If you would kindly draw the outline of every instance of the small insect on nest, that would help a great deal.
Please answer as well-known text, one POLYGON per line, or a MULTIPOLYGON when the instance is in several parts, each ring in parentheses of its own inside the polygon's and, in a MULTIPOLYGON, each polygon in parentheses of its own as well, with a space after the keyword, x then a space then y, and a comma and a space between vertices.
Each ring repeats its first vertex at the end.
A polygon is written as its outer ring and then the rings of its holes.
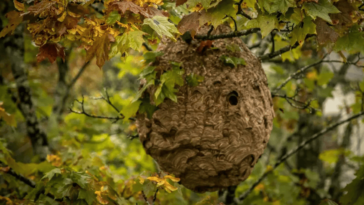
MULTIPOLYGON (((177 103, 167 98, 159 105, 157 109, 149 119, 146 114, 137 114, 137 121, 139 136, 147 153, 155 159, 163 171, 173 174, 181 179, 181 184, 190 189, 197 192, 213 191, 237 185, 248 177, 257 161, 264 151, 268 141, 272 127, 274 115, 271 93, 267 85, 267 78, 262 68, 260 60, 256 58, 239 38, 213 40, 212 47, 201 49, 201 41, 195 39, 188 43, 181 39, 175 42, 170 40, 164 40, 157 50, 165 53, 152 64, 159 70, 168 71, 171 67, 171 62, 179 62, 184 71, 183 78, 185 79, 192 75, 203 76, 203 80, 193 87, 186 82, 181 86, 176 86, 177 103)), ((211 35, 231 32, 227 26, 219 26, 211 35)), ((152 85, 145 92, 154 97, 155 89, 152 85)), ((201 28, 198 34, 206 34, 209 28, 201 28)))

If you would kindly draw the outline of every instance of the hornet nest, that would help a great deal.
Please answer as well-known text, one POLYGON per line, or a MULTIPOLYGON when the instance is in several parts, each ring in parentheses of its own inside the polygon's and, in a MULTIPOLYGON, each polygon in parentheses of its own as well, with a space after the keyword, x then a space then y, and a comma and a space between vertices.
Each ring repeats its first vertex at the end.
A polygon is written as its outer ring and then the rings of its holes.
MULTIPOLYGON (((163 171, 173 174, 181 179, 180 183, 192 190, 198 192, 214 191, 236 185, 247 179, 267 145, 273 123, 274 114, 271 94, 268 88, 267 78, 262 68, 260 60, 254 56, 241 39, 235 38, 214 40, 212 44, 215 49, 207 49, 202 53, 196 52, 202 40, 195 39, 188 43, 181 39, 175 41, 164 39, 157 50, 165 53, 151 65, 166 72, 170 67, 170 62, 181 62, 185 71, 183 77, 193 73, 204 77, 203 82, 193 88, 186 83, 178 88, 177 97, 178 103, 166 98, 149 120, 145 114, 137 114, 137 122, 139 137, 147 153, 153 157, 163 171), (233 67, 226 64, 221 60, 221 56, 230 56, 244 59, 246 64, 233 67), (231 46, 238 47, 238 50, 232 51, 231 46)), ((213 35, 231 32, 229 27, 222 25, 211 33, 213 35)), ((206 34, 209 29, 203 26, 197 34, 206 34)), ((145 92, 153 96, 154 88, 148 88, 145 92)))

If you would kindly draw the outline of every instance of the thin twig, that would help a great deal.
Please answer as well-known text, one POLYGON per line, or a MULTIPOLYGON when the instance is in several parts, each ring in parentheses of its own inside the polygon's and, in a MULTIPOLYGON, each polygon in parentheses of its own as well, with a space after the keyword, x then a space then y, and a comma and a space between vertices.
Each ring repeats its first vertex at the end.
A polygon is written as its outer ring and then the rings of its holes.
POLYGON ((324 58, 325 58, 327 56, 325 55, 323 59, 322 59, 319 61, 310 65, 304 67, 300 69, 294 73, 289 76, 281 85, 274 89, 273 94, 274 95, 280 90, 291 80, 298 75, 302 73, 303 73, 310 68, 322 63, 324 58))
POLYGON ((155 202, 157 198, 157 194, 159 190, 158 188, 157 188, 154 194, 153 199, 153 204, 155 202))
MULTIPOLYGON (((258 57, 262 60, 260 61, 262 61, 270 59, 282 54, 286 52, 299 46, 299 44, 297 41, 293 46, 289 45, 278 50, 272 53, 266 54, 258 57)), ((305 39, 309 38, 313 36, 317 36, 314 34, 308 34, 305 39)))
POLYGON ((238 5, 238 10, 236 14, 239 14, 245 17, 250 20, 252 20, 252 17, 251 17, 245 13, 242 9, 241 5, 243 2, 243 0, 240 0, 240 2, 235 4, 238 5))
POLYGON ((325 134, 339 126, 352 120, 358 118, 363 115, 364 115, 364 112, 361 112, 357 114, 345 119, 338 122, 330 126, 311 136, 311 137, 304 141, 298 146, 294 149, 289 152, 281 158, 274 164, 272 168, 266 171, 247 191, 241 195, 237 198, 241 201, 245 199, 253 190, 264 178, 281 164, 304 147, 304 146, 308 144, 314 140, 325 134))
POLYGON ((90 63, 90 61, 89 61, 85 63, 84 64, 80 69, 76 75, 68 85, 67 88, 68 91, 73 87, 76 82, 85 70, 90 63))
POLYGON ((141 191, 144 201, 145 200, 148 205, 151 205, 148 200, 145 194, 144 195, 144 191, 141 191))
POLYGON ((235 19, 231 16, 229 14, 229 16, 234 23, 234 31, 237 32, 238 32, 237 23, 235 19))
POLYGON ((245 31, 233 32, 225 34, 213 35, 210 36, 206 35, 195 35, 195 39, 206 40, 212 40, 228 38, 238 37, 247 35, 258 32, 261 29, 257 28, 253 28, 245 31))
POLYGON ((103 116, 93 115, 86 112, 84 106, 84 96, 82 96, 82 101, 75 100, 77 101, 75 102, 78 102, 81 106, 81 111, 76 111, 71 108, 69 108, 70 110, 70 112, 77 114, 82 114, 92 118, 105 119, 110 120, 114 120, 114 122, 118 122, 116 121, 124 119, 124 116, 123 115, 119 113, 120 114, 120 118, 119 116, 117 117, 113 117, 103 116))
POLYGON ((144 42, 142 45, 146 48, 146 50, 150 51, 154 51, 153 50, 148 44, 144 42))
POLYGON ((275 50, 275 43, 274 39, 276 32, 271 32, 271 36, 272 46, 271 53, 269 54, 273 54, 275 50))

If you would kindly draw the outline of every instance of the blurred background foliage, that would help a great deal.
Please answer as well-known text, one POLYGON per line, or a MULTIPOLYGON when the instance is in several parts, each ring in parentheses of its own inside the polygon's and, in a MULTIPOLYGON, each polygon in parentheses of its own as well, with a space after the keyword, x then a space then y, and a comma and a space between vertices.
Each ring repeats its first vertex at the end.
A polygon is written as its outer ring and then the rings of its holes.
MULTIPOLYGON (((115 56, 100 69, 93 60, 85 64, 86 52, 77 46, 68 47, 65 63, 59 57, 55 63, 44 61, 38 64, 36 57, 38 49, 32 42, 30 34, 26 32, 22 35, 13 37, 9 36, 2 40, 0 49, 5 51, 5 43, 22 38, 21 44, 24 48, 23 58, 18 60, 23 61, 27 69, 26 82, 30 89, 34 112, 38 120, 40 129, 46 134, 48 141, 48 153, 45 160, 34 154, 26 127, 26 121, 18 108, 16 81, 12 72, 13 59, 4 54, 0 62, 0 162, 0 204, 150 204, 201 205, 225 203, 230 204, 224 196, 224 191, 200 194, 191 191, 178 184, 178 180, 160 170, 151 157, 146 154, 137 138, 135 122, 122 120, 118 112, 127 106, 137 93, 139 86, 139 74, 143 70, 145 47, 140 51, 130 51, 127 56, 115 56), (69 111, 71 109, 77 112, 86 111, 89 115, 106 116, 113 119, 99 119, 69 111), (75 82, 67 89, 70 82, 75 82)), ((333 51, 326 59, 333 60, 313 66, 306 72, 298 75, 288 82, 273 99, 276 116, 272 133, 267 149, 247 180, 237 187, 234 196, 238 197, 247 190, 283 156, 290 150, 295 148, 303 141, 324 128, 348 116, 362 112, 364 91, 362 54, 352 51, 337 54, 333 51)), ((364 132, 362 119, 357 118, 314 141, 283 163, 256 186, 240 204, 272 205, 295 204, 364 204, 364 172, 363 168, 364 158, 362 137, 364 132)), ((313 39, 283 54, 277 59, 267 59, 263 64, 272 92, 298 69, 319 61, 325 56, 326 47, 317 48, 313 39)), ((271 42, 259 33, 241 37, 256 55, 262 55, 271 49, 271 42)), ((166 2, 163 6, 170 11, 170 20, 176 25, 188 11, 185 6, 174 7, 174 2, 166 2)), ((274 35, 275 49, 278 50, 290 44, 281 35, 274 35)), ((2 25, 8 24, 4 14, 13 1, 9 1, 0 6, 2 25)), ((156 37, 148 42, 153 50, 157 48, 159 41, 156 37)), ((237 18, 238 27, 243 29, 247 18, 237 18)))

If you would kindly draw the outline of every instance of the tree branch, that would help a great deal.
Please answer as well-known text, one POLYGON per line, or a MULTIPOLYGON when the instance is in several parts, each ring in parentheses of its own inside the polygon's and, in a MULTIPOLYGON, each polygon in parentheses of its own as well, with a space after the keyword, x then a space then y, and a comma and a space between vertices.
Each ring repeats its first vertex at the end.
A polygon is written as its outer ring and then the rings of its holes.
POLYGON ((272 169, 266 171, 249 189, 244 193, 238 197, 238 200, 244 200, 253 190, 265 177, 275 169, 282 163, 284 162, 290 157, 296 153, 303 148, 303 147, 311 142, 316 139, 332 130, 339 126, 352 120, 358 118, 363 115, 364 115, 364 112, 361 112, 357 114, 345 119, 338 122, 330 126, 311 136, 311 137, 304 141, 298 146, 294 149, 289 152, 280 159, 273 165, 272 169))
MULTIPOLYGON (((36 183, 31 180, 27 178, 16 173, 12 168, 8 167, 4 167, 3 169, 4 173, 8 174, 14 177, 18 180, 24 183, 33 188, 36 188, 36 183), (4 170, 7 169, 9 170, 4 170)), ((59 202, 63 201, 63 199, 56 199, 55 196, 49 193, 45 194, 45 190, 44 189, 39 192, 59 202)))
MULTIPOLYGON (((260 56, 259 57, 261 60, 262 61, 270 59, 282 54, 286 52, 299 46, 299 44, 297 41, 293 46, 289 45, 278 50, 274 52, 271 52, 271 53, 260 56)), ((313 36, 317 36, 314 34, 308 34, 305 39, 307 39, 313 36)))
POLYGON ((195 39, 206 40, 214 40, 218 39, 231 38, 236 37, 243 36, 258 32, 261 29, 257 28, 253 28, 245 31, 233 32, 225 34, 213 35, 207 36, 209 35, 197 35, 196 34, 195 39))
MULTIPOLYGON (((94 115, 90 114, 85 111, 84 104, 84 96, 82 96, 82 101, 75 100, 81 105, 81 111, 76 111, 71 108, 69 108, 70 110, 70 112, 77 114, 82 114, 87 116, 88 117, 102 119, 113 120, 114 122, 118 122, 116 121, 124 119, 124 116, 119 112, 117 113, 121 116, 115 117, 102 116, 94 115)), ((112 107, 118 111, 118 110, 110 101, 106 101, 109 102, 107 103, 112 105, 112 107)), ((96 99, 95 97, 94 99, 96 99)), ((101 99, 103 99, 102 97, 101 99)))

